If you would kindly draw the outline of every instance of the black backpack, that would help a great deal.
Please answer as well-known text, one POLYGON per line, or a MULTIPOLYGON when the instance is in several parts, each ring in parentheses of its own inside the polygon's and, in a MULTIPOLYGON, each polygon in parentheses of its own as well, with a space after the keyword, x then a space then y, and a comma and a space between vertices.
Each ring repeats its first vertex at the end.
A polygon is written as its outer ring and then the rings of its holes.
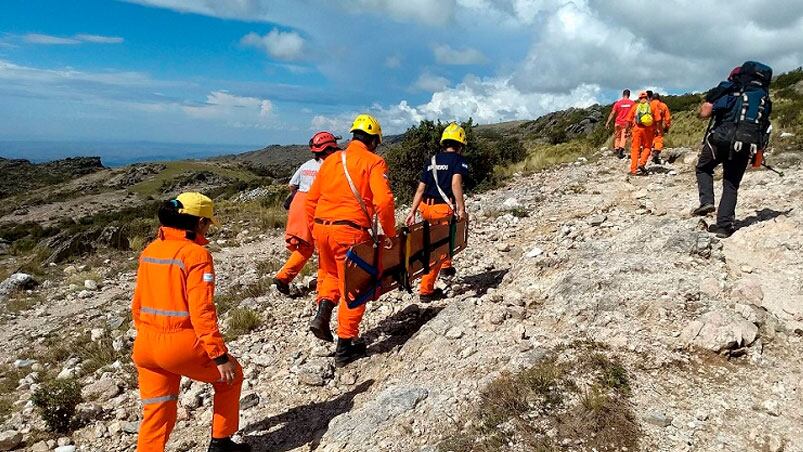
POLYGON ((767 137, 766 133, 770 124, 769 119, 772 104, 769 95, 769 88, 772 77, 772 68, 757 62, 749 61, 744 63, 733 79, 732 88, 722 95, 730 96, 726 99, 727 110, 719 114, 717 123, 710 133, 709 142, 721 149, 726 148, 732 153, 746 151, 754 154, 766 146, 767 137))

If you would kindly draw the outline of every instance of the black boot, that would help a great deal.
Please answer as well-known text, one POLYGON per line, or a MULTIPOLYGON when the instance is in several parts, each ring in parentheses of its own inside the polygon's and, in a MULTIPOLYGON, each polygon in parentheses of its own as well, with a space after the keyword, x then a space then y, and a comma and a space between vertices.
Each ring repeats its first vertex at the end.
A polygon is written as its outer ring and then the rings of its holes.
POLYGON ((209 445, 208 452, 251 452, 252 448, 247 444, 241 444, 233 442, 229 436, 225 438, 212 438, 209 445))
POLYGON ((334 341, 330 328, 331 315, 335 305, 333 302, 327 299, 321 299, 318 303, 318 309, 316 314, 310 323, 310 331, 318 338, 325 341, 330 342, 334 341))
POLYGON ((285 295, 289 295, 290 291, 290 288, 288 283, 286 283, 275 277, 272 280, 272 282, 276 287, 279 292, 285 295))
POLYGON ((351 339, 338 338, 335 354, 335 367, 343 367, 356 360, 365 356, 366 356, 367 346, 362 342, 355 342, 351 339))
POLYGON ((456 274, 456 269, 453 267, 445 267, 447 268, 443 268, 440 270, 440 274, 446 277, 454 277, 456 274))
POLYGON ((725 227, 717 225, 711 225, 708 229, 709 232, 715 234, 717 238, 724 239, 729 238, 737 230, 732 226, 725 226, 725 227))
POLYGON ((419 294, 419 301, 422 303, 428 303, 439 300, 445 298, 445 295, 442 289, 438 288, 429 294, 419 294))
POLYGON ((695 216, 705 216, 709 214, 714 212, 717 208, 712 204, 705 204, 707 205, 702 205, 692 211, 692 215, 695 216))

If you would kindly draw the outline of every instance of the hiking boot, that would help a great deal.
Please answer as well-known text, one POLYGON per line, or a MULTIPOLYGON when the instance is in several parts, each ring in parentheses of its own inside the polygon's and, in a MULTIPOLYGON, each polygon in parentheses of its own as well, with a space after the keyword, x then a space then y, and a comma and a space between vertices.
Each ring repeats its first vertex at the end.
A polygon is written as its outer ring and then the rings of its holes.
POLYGON ((657 153, 653 153, 652 158, 652 163, 657 165, 661 165, 663 162, 661 158, 659 153, 655 152, 657 153))
POLYGON ((251 446, 247 444, 243 443, 242 444, 232 441, 230 437, 224 438, 212 438, 209 445, 208 452, 251 452, 252 450, 251 446))
POLYGON ((439 300, 445 298, 445 295, 442 289, 438 288, 429 294, 419 294, 419 301, 422 303, 428 303, 439 300))
POLYGON ((623 148, 619 148, 618 150, 617 148, 617 157, 620 159, 624 159, 625 157, 625 151, 623 148))
POLYGON ((333 342, 334 340, 330 327, 331 315, 335 305, 331 300, 325 299, 321 299, 318 303, 318 309, 315 317, 311 320, 309 330, 319 339, 329 342, 333 342))
POLYGON ((724 239, 728 238, 737 230, 733 226, 725 227, 720 226, 716 225, 711 225, 708 230, 710 233, 714 233, 717 238, 724 239))
POLYGON ((715 212, 716 208, 713 204, 707 204, 699 207, 693 210, 692 213, 693 216, 705 216, 711 213, 715 212))
POLYGON ((645 176, 649 174, 649 173, 645 166, 639 166, 637 170, 637 171, 636 175, 643 176, 645 176))
POLYGON ((358 359, 366 356, 367 348, 365 343, 351 339, 338 338, 335 354, 335 367, 343 367, 358 359))
POLYGON ((289 295, 290 293, 290 287, 288 283, 286 283, 275 277, 272 280, 272 282, 276 287, 279 292, 285 295, 289 295))
POLYGON ((456 269, 453 267, 445 267, 447 268, 443 268, 440 270, 440 274, 446 277, 454 277, 456 274, 456 269))

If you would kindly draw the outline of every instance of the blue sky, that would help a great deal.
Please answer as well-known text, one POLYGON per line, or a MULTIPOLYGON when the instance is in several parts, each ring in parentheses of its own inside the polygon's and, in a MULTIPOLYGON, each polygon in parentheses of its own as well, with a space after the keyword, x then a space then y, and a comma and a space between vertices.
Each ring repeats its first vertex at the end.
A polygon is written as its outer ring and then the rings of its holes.
POLYGON ((726 0, 699 2, 669 0, 650 6, 646 20, 642 1, 548 0, 5 0, 0 5, 0 141, 140 141, 258 146, 269 143, 304 143, 317 128, 344 134, 353 115, 365 111, 375 114, 388 132, 399 132, 421 119, 463 120, 470 116, 483 123, 535 117, 557 109, 613 100, 621 89, 653 87, 670 93, 706 89, 744 59, 761 59, 781 71, 800 66, 803 53, 803 4, 795 0, 778 0, 771 9, 759 0, 744 0, 738 9, 726 0), (710 27, 714 16, 719 27, 710 27))

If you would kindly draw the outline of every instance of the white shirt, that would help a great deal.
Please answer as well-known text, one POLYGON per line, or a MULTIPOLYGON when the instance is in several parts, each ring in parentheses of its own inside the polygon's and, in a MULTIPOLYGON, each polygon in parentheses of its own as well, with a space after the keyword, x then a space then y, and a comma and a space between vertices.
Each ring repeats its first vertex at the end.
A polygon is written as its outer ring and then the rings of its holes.
POLYGON ((289 183, 291 185, 299 186, 298 191, 303 192, 308 192, 319 170, 321 163, 315 159, 311 159, 301 165, 292 177, 289 183))

